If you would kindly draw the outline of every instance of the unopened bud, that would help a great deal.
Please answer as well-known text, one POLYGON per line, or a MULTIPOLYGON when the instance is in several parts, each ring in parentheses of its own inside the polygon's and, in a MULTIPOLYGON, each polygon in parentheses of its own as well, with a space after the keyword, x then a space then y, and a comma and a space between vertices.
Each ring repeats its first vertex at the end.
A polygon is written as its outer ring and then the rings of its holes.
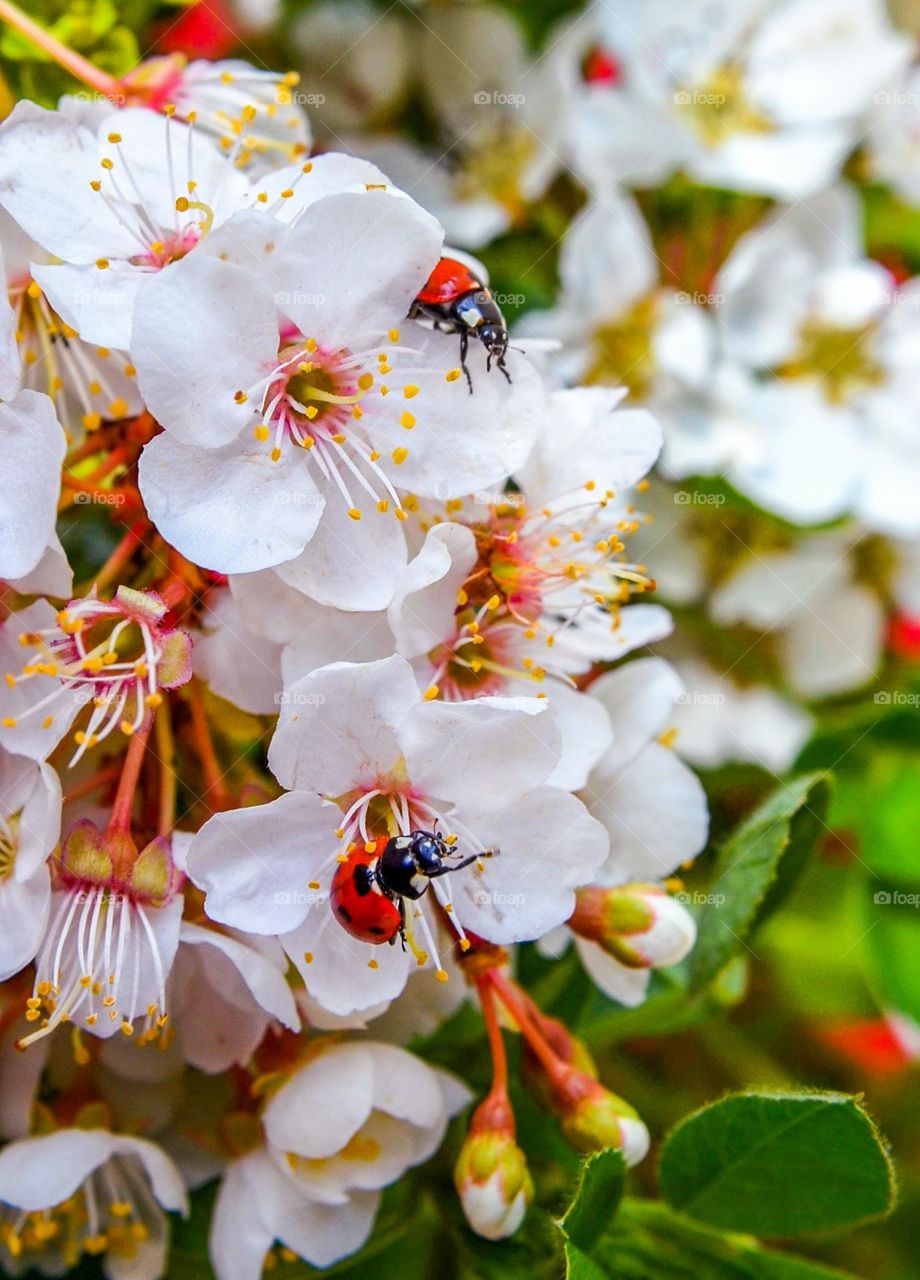
POLYGON ((647 1129, 635 1110, 622 1099, 596 1082, 592 1082, 593 1087, 586 1090, 584 1095, 563 1112, 562 1127, 569 1142, 580 1151, 590 1152, 608 1148, 615 1148, 621 1151, 628 1166, 638 1164, 648 1152, 650 1139, 647 1129))
POLYGON ((569 922, 570 928, 580 936, 594 942, 623 965, 633 969, 666 967, 676 964, 688 954, 696 941, 696 923, 686 908, 655 884, 638 883, 608 888, 594 886, 578 891, 575 911, 569 922))
POLYGON ((513 1234, 521 1224, 534 1190, 524 1154, 515 1141, 513 1117, 506 1099, 491 1095, 475 1111, 470 1129, 455 1166, 454 1180, 464 1213, 470 1226, 478 1235, 491 1240, 503 1239, 513 1234))

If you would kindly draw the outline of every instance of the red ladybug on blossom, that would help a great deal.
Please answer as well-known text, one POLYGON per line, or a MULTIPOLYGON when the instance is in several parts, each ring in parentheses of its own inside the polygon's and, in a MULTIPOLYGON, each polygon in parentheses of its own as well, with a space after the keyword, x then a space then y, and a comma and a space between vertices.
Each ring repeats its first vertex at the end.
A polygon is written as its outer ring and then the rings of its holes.
POLYGON ((487 370, 491 370, 492 360, 510 384, 511 378, 504 364, 509 342, 507 326, 501 311, 487 285, 471 264, 454 257, 442 257, 410 308, 409 317, 429 322, 436 330, 460 334, 460 361, 471 394, 473 389, 466 359, 470 337, 474 336, 481 341, 487 352, 487 370))
POLYGON ((405 946, 406 900, 418 900, 428 891, 430 881, 453 871, 459 871, 483 858, 494 856, 495 850, 484 851, 464 858, 453 852, 447 840, 435 832, 416 830, 406 835, 379 838, 364 845, 354 845, 335 871, 331 887, 331 907, 338 921, 352 937, 374 944, 393 943, 399 935, 405 946))

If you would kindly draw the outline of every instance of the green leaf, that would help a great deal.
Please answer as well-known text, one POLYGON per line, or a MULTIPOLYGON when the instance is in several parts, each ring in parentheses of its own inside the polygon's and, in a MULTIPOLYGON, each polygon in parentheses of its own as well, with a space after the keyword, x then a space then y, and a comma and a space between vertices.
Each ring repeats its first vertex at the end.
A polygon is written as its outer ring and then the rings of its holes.
POLYGON ((917 890, 905 891, 896 886, 873 880, 871 885, 872 897, 870 924, 866 937, 868 950, 875 963, 877 980, 888 1002, 915 1019, 920 1020, 920 919, 920 895, 917 890))
POLYGON ((733 1094, 687 1118, 670 1133, 661 1152, 659 1171, 662 1194, 673 1207, 715 1226, 769 1236, 780 1236, 858 1223, 887 1213, 894 1204, 894 1184, 890 1163, 876 1129, 855 1098, 841 1093, 733 1094))
POLYGON ((855 835, 855 851, 863 862, 879 875, 920 888, 920 865, 917 858, 917 832, 920 827, 920 789, 916 786, 920 772, 920 753, 890 748, 885 750, 877 747, 864 755, 859 771, 848 772, 835 789, 832 823, 855 835))
POLYGON ((589 1254, 612 1223, 623 1194, 626 1168, 621 1152, 608 1148, 591 1156, 583 1164, 575 1197, 559 1224, 564 1235, 579 1249, 589 1254))
POLYGON ((766 916, 780 903, 794 882, 822 829, 829 796, 828 775, 814 772, 781 784, 736 830, 720 849, 699 921, 699 940, 689 963, 689 987, 695 990, 710 983, 766 916))
MULTIPOLYGON (((623 1202, 610 1239, 608 1267, 599 1274, 619 1280, 853 1280, 842 1272, 780 1252, 764 1249, 749 1237, 725 1234, 695 1222, 661 1204, 627 1198, 623 1202)), ((596 1280, 597 1273, 573 1272, 571 1280, 596 1280)))

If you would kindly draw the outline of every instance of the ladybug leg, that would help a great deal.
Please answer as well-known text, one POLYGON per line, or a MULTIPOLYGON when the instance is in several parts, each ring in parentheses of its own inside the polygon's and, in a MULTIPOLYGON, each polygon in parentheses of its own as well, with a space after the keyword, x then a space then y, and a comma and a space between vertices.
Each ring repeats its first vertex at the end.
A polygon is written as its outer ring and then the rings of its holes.
MULTIPOLYGON (((406 903, 404 898, 398 897, 398 907, 400 918, 400 926, 398 932, 403 952, 407 951, 406 929, 407 925, 406 914, 406 903)), ((395 942, 396 934, 390 940, 392 944, 395 942)))
POLYGON ((459 862, 455 862, 448 865, 443 865, 439 870, 429 873, 428 878, 433 879, 452 872, 458 871, 477 862, 483 858, 490 858, 497 855, 499 850, 491 850, 483 851, 469 856, 459 862))
POLYGON ((497 364, 498 369, 501 371, 509 385, 513 382, 505 365, 504 357, 503 356, 498 359, 497 364))
POLYGON ((468 385, 469 393, 473 394, 473 386, 471 377, 466 362, 469 339, 469 335, 468 331, 464 329, 461 333, 460 338, 460 363, 468 385))

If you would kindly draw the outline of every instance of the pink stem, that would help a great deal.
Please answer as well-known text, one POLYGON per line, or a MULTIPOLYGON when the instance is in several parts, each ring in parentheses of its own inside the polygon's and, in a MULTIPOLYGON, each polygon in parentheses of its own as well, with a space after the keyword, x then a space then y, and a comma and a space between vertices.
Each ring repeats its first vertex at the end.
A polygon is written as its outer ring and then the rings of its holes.
POLYGON ((0 0, 0 19, 6 22, 79 80, 106 97, 115 99, 121 96, 121 82, 100 69, 87 59, 65 45, 49 32, 34 21, 9 0, 0 0))

